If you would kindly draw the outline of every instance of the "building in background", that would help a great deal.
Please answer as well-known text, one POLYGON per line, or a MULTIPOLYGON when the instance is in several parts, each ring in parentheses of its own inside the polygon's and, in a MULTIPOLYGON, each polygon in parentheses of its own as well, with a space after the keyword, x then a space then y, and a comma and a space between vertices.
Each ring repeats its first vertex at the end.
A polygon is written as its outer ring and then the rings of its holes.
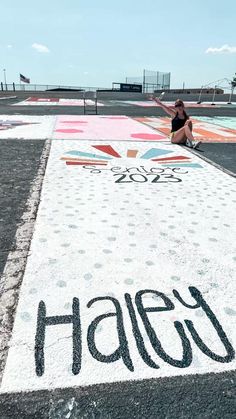
MULTIPOLYGON (((220 88, 212 88, 214 87, 203 88, 199 87, 201 88, 191 88, 173 89, 167 89, 166 93, 173 94, 201 94, 199 93, 206 94, 211 94, 211 96, 214 92, 215 90, 215 94, 224 94, 224 90, 220 88)), ((159 89, 155 89, 154 93, 160 93, 165 89, 160 88, 159 89)))

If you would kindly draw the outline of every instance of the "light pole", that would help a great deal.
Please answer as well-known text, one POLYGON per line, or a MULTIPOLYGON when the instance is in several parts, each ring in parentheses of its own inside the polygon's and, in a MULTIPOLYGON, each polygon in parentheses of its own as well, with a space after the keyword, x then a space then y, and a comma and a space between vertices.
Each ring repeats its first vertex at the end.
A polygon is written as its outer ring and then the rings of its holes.
POLYGON ((217 86, 218 85, 215 85, 213 95, 212 104, 210 105, 215 105, 215 101, 214 103, 215 100, 215 97, 217 86))
MULTIPOLYGON (((229 98, 228 104, 231 104, 231 102, 234 90, 236 86, 236 78, 235 76, 231 82, 230 80, 231 90, 229 98)), ((235 75, 236 77, 236 72, 235 75)))
POLYGON ((200 104, 201 102, 201 97, 203 89, 204 86, 201 86, 200 92, 197 104, 200 104))
POLYGON ((5 89, 6 90, 7 90, 7 86, 6 75, 6 69, 3 69, 4 75, 5 89))

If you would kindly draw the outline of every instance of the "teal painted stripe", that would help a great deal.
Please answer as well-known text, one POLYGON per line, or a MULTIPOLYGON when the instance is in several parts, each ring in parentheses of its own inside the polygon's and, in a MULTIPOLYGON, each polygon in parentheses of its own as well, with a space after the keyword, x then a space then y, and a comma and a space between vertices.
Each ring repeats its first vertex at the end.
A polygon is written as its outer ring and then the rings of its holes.
POLYGON ((170 167, 189 167, 196 168, 200 168, 204 167, 200 165, 201 164, 193 163, 183 163, 169 164, 165 163, 164 165, 162 162, 162 165, 170 167))
POLYGON ((84 152, 75 150, 71 150, 71 151, 65 153, 65 155, 69 155, 78 156, 87 157, 95 159, 110 160, 113 158, 111 157, 106 157, 91 153, 84 152))
POLYGON ((195 118, 201 122, 205 122, 222 127, 236 130, 236 118, 234 117, 192 117, 195 118))
POLYGON ((173 153, 173 151, 166 150, 153 148, 151 149, 150 149, 144 154, 139 158, 144 159, 150 159, 163 155, 171 153, 173 153))

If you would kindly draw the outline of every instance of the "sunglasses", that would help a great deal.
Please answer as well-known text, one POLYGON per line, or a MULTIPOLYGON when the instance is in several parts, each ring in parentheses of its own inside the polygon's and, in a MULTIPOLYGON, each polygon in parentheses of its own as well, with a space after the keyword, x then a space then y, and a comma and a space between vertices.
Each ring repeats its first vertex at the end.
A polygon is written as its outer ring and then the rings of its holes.
POLYGON ((184 106, 181 104, 177 104, 176 103, 175 108, 182 107, 184 106))

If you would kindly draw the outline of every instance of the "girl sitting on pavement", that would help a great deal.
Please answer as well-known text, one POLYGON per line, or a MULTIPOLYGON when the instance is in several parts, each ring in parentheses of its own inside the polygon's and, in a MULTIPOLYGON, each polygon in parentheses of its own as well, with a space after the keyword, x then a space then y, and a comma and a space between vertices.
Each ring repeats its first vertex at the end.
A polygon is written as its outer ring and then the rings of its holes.
POLYGON ((172 119, 171 124, 172 122, 171 131, 171 136, 170 136, 172 144, 182 144, 187 146, 191 148, 197 148, 201 145, 201 141, 196 142, 192 134, 192 122, 186 112, 184 104, 182 100, 177 99, 174 106, 175 108, 167 106, 161 102, 160 98, 151 97, 166 113, 170 115, 172 119))

